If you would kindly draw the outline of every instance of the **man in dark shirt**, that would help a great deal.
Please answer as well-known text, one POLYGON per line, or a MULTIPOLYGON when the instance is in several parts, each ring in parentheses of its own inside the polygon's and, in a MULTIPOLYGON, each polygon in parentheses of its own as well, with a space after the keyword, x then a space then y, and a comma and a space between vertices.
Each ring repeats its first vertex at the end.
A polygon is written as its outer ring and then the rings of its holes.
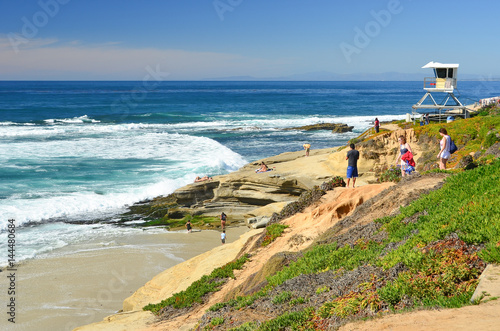
POLYGON ((351 143, 350 146, 351 149, 347 154, 346 160, 348 160, 347 175, 347 187, 349 187, 350 182, 350 178, 353 178, 353 188, 355 187, 355 183, 356 179, 358 177, 357 162, 358 158, 359 160, 359 153, 360 152, 355 149, 355 145, 351 143))

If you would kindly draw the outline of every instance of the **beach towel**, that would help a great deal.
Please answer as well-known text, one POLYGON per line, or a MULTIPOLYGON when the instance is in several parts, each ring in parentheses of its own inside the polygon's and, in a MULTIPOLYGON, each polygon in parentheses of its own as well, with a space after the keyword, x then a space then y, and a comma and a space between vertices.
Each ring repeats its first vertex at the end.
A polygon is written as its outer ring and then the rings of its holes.
POLYGON ((411 166, 407 160, 406 162, 406 166, 404 170, 409 176, 413 171, 415 171, 415 170, 414 166, 411 166))
POLYGON ((406 153, 402 155, 401 160, 406 161, 408 165, 412 166, 413 168, 415 165, 415 163, 413 158, 413 154, 409 151, 406 152, 406 153))
POLYGON ((265 171, 257 171, 258 169, 256 171, 256 173, 262 173, 266 172, 273 171, 273 169, 269 169, 265 171))

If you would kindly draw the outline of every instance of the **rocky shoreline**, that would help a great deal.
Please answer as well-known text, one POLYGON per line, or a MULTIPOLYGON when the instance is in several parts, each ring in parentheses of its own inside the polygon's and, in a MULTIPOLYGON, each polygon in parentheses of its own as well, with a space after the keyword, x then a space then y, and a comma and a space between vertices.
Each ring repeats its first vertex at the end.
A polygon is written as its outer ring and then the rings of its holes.
MULTIPOLYGON (((214 176, 211 180, 192 183, 178 189, 168 196, 156 198, 150 201, 142 202, 130 207, 130 211, 126 215, 122 215, 122 223, 134 219, 160 219, 181 220, 187 215, 216 217, 225 211, 231 223, 244 223, 249 226, 259 222, 264 218, 269 218, 273 213, 278 212, 289 203, 297 200, 301 194, 336 176, 345 176, 347 164, 344 147, 334 147, 323 149, 312 149, 308 158, 303 151, 284 153, 249 163, 238 170, 226 175, 214 176), (262 161, 272 170, 264 173, 254 173, 262 161)), ((396 156, 397 136, 404 134, 410 143, 414 143, 416 155, 422 154, 423 150, 416 144, 417 140, 413 129, 405 130, 400 128, 395 131, 388 131, 366 142, 356 143, 361 155, 358 165, 360 176, 357 183, 361 185, 377 182, 377 175, 392 165, 396 156)), ((207 224, 207 228, 213 228, 214 224, 207 224)))

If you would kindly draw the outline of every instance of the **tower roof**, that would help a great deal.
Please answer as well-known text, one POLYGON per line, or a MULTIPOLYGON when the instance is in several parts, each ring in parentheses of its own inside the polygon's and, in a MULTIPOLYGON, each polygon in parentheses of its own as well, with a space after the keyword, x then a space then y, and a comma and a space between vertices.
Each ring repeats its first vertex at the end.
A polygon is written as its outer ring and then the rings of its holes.
POLYGON ((445 64, 437 62, 435 62, 431 61, 422 67, 423 68, 458 68, 459 66, 459 64, 445 64))

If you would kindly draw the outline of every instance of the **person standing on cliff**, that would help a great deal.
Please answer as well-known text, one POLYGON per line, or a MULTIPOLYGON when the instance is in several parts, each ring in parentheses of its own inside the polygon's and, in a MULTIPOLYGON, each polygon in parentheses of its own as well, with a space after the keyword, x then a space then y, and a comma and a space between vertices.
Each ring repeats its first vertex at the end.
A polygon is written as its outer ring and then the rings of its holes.
POLYGON ((347 187, 349 187, 350 179, 353 178, 353 188, 355 187, 355 183, 356 179, 358 176, 357 161, 359 158, 359 151, 355 149, 355 145, 351 142, 350 147, 351 149, 347 154, 346 160, 348 160, 347 175, 347 187))
POLYGON ((305 156, 308 157, 309 155, 311 145, 307 143, 306 143, 302 145, 304 146, 303 147, 305 151, 305 156))
POLYGON ((225 228, 227 217, 225 213, 223 211, 220 216, 221 223, 221 227, 223 231, 225 228))
POLYGON ((375 118, 374 126, 376 134, 377 133, 379 133, 380 122, 379 122, 378 118, 375 118))
POLYGON ((451 156, 450 148, 451 142, 451 138, 448 134, 446 129, 444 128, 440 128, 439 133, 440 134, 442 138, 440 142, 440 151, 437 157, 439 160, 439 167, 442 171, 446 169, 446 164, 448 160, 451 156))
POLYGON ((398 140, 400 147, 400 152, 398 157, 396 161, 396 165, 397 167, 399 161, 401 161, 401 174, 403 178, 406 174, 405 170, 407 165, 406 166, 406 161, 403 160, 402 157, 404 155, 409 151, 410 153, 414 155, 414 154, 410 146, 407 142, 405 136, 401 135, 400 135, 398 139, 398 140))

